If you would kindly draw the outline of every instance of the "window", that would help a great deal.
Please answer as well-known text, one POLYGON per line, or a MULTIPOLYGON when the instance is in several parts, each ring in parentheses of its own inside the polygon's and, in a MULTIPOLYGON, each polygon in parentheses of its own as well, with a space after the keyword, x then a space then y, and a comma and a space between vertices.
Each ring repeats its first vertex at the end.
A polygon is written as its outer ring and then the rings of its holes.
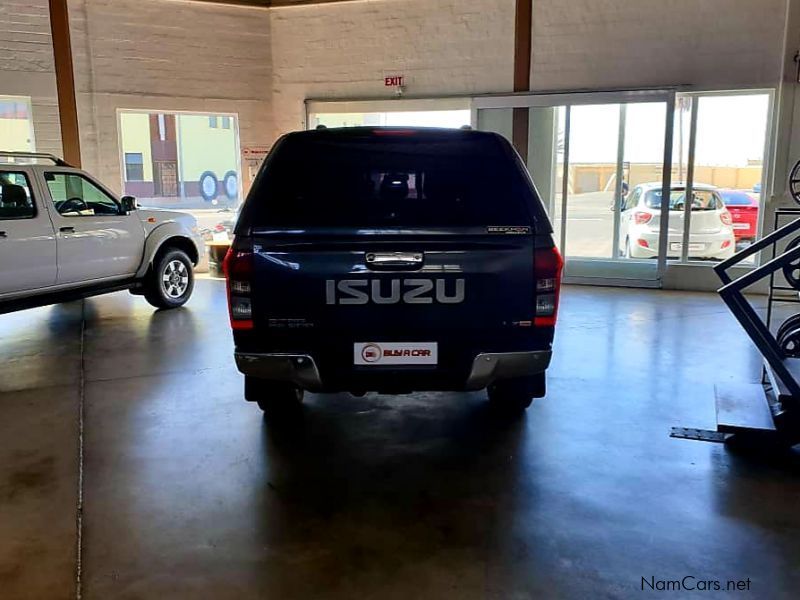
MULTIPOLYGON (((763 205, 762 182, 764 178, 765 148, 769 126, 771 95, 768 91, 690 93, 678 96, 675 114, 674 156, 673 183, 686 181, 691 174, 694 194, 688 220, 681 227, 689 230, 689 246, 682 253, 681 260, 704 260, 726 258, 734 249, 740 249, 754 242, 759 236, 760 213, 763 205), (690 252, 693 245, 697 247, 708 241, 707 220, 718 228, 718 221, 709 216, 713 210, 722 211, 727 205, 730 215, 723 215, 723 231, 715 241, 724 252, 710 256, 690 252), (694 148, 694 165, 689 165, 690 148, 694 148), (696 122, 694 134, 691 127, 693 118, 696 122)), ((685 208, 684 198, 671 198, 671 211, 675 201, 685 208)))
POLYGON ((159 139, 161 142, 166 141, 166 119, 164 114, 158 114, 157 121, 158 125, 159 139))
POLYGON ((138 205, 144 208, 166 208, 193 212, 206 239, 211 240, 216 231, 230 231, 228 211, 234 212, 242 200, 241 181, 249 181, 242 177, 240 163, 241 152, 239 142, 237 117, 227 110, 222 117, 219 113, 173 113, 160 111, 118 110, 120 139, 119 154, 121 194, 137 197, 138 205), (157 122, 159 113, 165 116, 166 139, 162 141, 159 137, 157 122))
MULTIPOLYGON (((723 203, 718 198, 717 194, 709 190, 697 189, 692 192, 693 199, 691 209, 693 211, 717 210, 723 207, 723 203)), ((685 190, 673 188, 670 193, 670 211, 683 211, 685 202, 685 190)), ((645 197, 645 203, 648 208, 657 209, 661 208, 662 191, 659 189, 655 189, 648 192, 645 197)))
POLYGON ((531 225, 529 208, 534 202, 530 188, 506 150, 492 137, 471 137, 458 141, 433 133, 428 136, 399 137, 390 143, 370 136, 297 137, 285 139, 276 151, 273 164, 260 184, 259 197, 270 200, 256 204, 254 220, 260 225, 289 226, 341 226, 352 227, 395 226, 440 226, 531 225), (492 202, 497 197, 508 199, 502 202, 492 202))
POLYGON ((125 153, 125 161, 126 181, 144 181, 143 153, 125 153))
POLYGON ((623 211, 631 209, 637 206, 640 196, 641 196, 642 188, 637 186, 628 196, 624 201, 622 209, 623 211))
POLYGON ((17 151, 35 151, 35 145, 30 98, 26 97, 0 96, 0 150, 17 151))
POLYGON ((15 99, 4 99, 0 98, 0 118, 7 119, 21 119, 26 120, 30 118, 30 113, 27 102, 23 102, 15 99))
POLYGON ((120 215, 120 208, 116 201, 89 180, 80 175, 68 173, 52 173, 45 173, 45 176, 53 203, 59 214, 65 217, 101 216, 120 215))
POLYGON ((36 212, 27 178, 24 173, 20 172, 0 171, 0 220, 6 220, 32 218, 36 215, 36 212))

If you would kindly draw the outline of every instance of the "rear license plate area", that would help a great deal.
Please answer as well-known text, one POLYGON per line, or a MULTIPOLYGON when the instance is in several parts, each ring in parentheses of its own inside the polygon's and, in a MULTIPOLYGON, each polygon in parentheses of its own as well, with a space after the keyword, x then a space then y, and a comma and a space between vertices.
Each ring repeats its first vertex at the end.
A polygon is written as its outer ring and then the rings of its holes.
POLYGON ((353 364, 359 366, 436 366, 438 362, 438 344, 434 342, 403 342, 399 343, 379 342, 363 342, 354 344, 353 351, 353 364))

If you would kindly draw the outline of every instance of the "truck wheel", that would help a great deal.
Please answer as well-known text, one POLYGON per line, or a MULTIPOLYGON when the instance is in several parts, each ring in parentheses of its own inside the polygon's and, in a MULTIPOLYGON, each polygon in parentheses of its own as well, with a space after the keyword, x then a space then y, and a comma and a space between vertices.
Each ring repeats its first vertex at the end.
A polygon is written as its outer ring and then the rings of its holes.
POLYGON ((144 287, 144 296, 149 303, 158 308, 166 309, 179 307, 186 303, 192 294, 194 282, 193 266, 187 254, 181 250, 172 248, 163 253, 151 269, 144 287))
POLYGON ((247 401, 256 402, 261 410, 269 414, 278 414, 299 410, 304 394, 304 390, 290 383, 272 381, 260 379, 245 375, 245 387, 244 394, 247 401))
POLYGON ((541 373, 535 376, 499 381, 490 385, 487 390, 490 402, 499 409, 510 412, 522 412, 530 406, 534 397, 543 397, 546 392, 545 374, 541 373))

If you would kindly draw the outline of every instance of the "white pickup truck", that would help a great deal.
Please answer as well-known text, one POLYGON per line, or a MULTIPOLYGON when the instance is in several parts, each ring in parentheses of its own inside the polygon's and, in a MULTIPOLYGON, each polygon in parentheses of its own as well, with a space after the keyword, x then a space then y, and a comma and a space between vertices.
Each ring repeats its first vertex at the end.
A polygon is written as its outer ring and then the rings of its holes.
POLYGON ((55 156, 36 153, 0 152, 0 314, 15 310, 70 300, 125 289, 145 297, 150 304, 159 308, 173 308, 183 305, 190 298, 194 283, 193 268, 199 261, 204 249, 195 218, 188 214, 174 211, 137 209, 134 197, 126 196, 119 199, 107 188, 84 171, 71 167, 55 156))

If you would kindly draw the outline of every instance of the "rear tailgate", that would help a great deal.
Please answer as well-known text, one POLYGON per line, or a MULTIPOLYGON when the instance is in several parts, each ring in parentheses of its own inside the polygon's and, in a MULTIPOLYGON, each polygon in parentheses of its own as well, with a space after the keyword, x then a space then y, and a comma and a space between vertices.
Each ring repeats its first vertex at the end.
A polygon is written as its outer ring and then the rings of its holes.
MULTIPOLYGON (((464 373, 478 352, 529 350, 546 346, 548 341, 534 335, 535 286, 534 279, 534 233, 519 235, 492 235, 485 232, 437 232, 409 237, 402 234, 331 235, 313 240, 293 240, 291 235, 254 235, 253 310, 254 333, 269 346, 259 351, 280 352, 316 352, 321 367, 329 377, 354 368, 358 344, 416 342, 434 345, 436 370, 464 373), (399 258, 392 264, 380 263, 379 258, 399 258)), ((411 364, 427 362, 410 360, 411 364)))
POLYGON ((256 326, 277 326, 279 320, 306 320, 317 331, 343 331, 373 337, 402 331, 411 337, 434 330, 468 332, 496 330, 503 322, 533 319, 533 235, 482 235, 453 233, 403 240, 402 236, 334 237, 311 243, 259 236, 254 238, 254 291, 253 316, 256 326), (399 264, 377 265, 375 258, 390 258, 398 253, 400 257, 399 264), (414 257, 405 264, 403 257, 414 257))

